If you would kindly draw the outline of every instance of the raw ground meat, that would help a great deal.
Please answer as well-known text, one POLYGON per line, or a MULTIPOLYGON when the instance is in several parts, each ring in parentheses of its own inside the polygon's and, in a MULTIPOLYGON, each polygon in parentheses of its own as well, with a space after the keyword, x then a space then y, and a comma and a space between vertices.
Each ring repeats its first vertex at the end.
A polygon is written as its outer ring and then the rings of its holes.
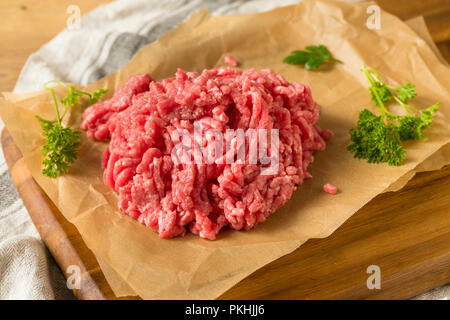
POLYGON ((87 131, 88 137, 99 140, 110 139, 109 146, 103 155, 104 183, 119 193, 119 208, 126 214, 146 225, 158 230, 160 237, 167 238, 183 235, 189 230, 203 238, 214 239, 219 231, 226 226, 235 230, 250 229, 262 222, 290 199, 293 192, 307 178, 311 177, 307 170, 308 166, 314 159, 313 151, 325 149, 325 140, 333 135, 329 130, 322 130, 315 124, 320 114, 320 107, 313 101, 309 87, 298 83, 289 83, 281 76, 268 69, 258 71, 253 69, 241 71, 226 66, 197 73, 178 70, 174 77, 155 82, 147 74, 133 75, 109 100, 99 102, 85 110, 81 127, 87 131), (248 139, 246 139, 246 162, 239 164, 176 163, 171 156, 175 143, 171 135, 176 129, 185 129, 192 134, 194 121, 200 122, 203 129, 213 128, 224 132, 228 129, 279 129, 279 167, 277 172, 270 175, 261 174, 260 169, 265 166, 259 162, 254 164, 248 162, 248 139))
POLYGON ((337 187, 331 184, 326 184, 323 186, 323 190, 328 193, 333 195, 337 193, 337 187))
POLYGON ((224 62, 228 65, 232 67, 236 67, 238 65, 238 61, 232 57, 230 56, 225 56, 224 58, 224 62))

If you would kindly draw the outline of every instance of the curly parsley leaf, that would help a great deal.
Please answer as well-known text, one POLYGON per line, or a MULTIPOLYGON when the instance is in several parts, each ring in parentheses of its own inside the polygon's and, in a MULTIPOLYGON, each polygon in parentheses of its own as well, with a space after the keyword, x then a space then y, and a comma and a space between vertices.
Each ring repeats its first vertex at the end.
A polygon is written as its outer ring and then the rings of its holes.
POLYGON ((376 70, 366 69, 368 68, 363 68, 362 70, 368 80, 370 84, 369 90, 371 94, 371 98, 373 103, 377 106, 381 107, 382 105, 390 100, 392 96, 392 94, 388 87, 382 82, 376 70))
POLYGON ((416 86, 411 84, 412 83, 408 82, 403 86, 392 88, 397 92, 398 96, 397 95, 398 99, 405 103, 410 100, 414 99, 417 95, 416 89, 415 91, 416 86))
POLYGON ((73 85, 69 85, 68 88, 68 92, 66 96, 59 101, 64 105, 69 107, 73 107, 83 95, 83 93, 77 90, 76 89, 73 85))
POLYGON ((399 87, 392 87, 382 82, 376 70, 366 68, 361 69, 370 83, 369 89, 373 103, 380 108, 381 114, 378 116, 366 109, 360 112, 356 130, 355 128, 350 129, 350 138, 351 144, 346 148, 353 152, 355 158, 364 158, 370 163, 375 163, 386 162, 390 165, 401 165, 405 158, 406 152, 401 145, 401 141, 412 140, 418 140, 424 137, 423 131, 431 126, 433 120, 433 116, 438 109, 440 104, 439 102, 424 110, 420 110, 406 103, 417 96, 415 86, 408 82, 404 85, 399 87), (407 115, 396 115, 391 113, 384 104, 393 100, 397 102, 406 110, 407 115))
POLYGON ((419 111, 417 116, 413 115, 401 116, 398 117, 398 124, 400 137, 402 141, 413 140, 419 140, 425 137, 423 131, 431 126, 433 119, 433 114, 438 110, 440 103, 436 103, 436 104, 424 110, 419 111))
POLYGON ((43 146, 42 155, 44 156, 42 173, 47 176, 54 178, 59 174, 66 173, 69 169, 71 164, 76 160, 79 147, 80 147, 80 139, 81 131, 72 129, 69 127, 64 127, 55 121, 49 121, 36 116, 41 125, 46 141, 45 145, 43 146))
POLYGON ((306 46, 305 51, 299 50, 292 51, 290 55, 285 58, 282 62, 295 65, 304 64, 307 70, 317 69, 325 62, 333 62, 344 63, 339 60, 332 57, 327 48, 323 45, 317 46, 306 46))
POLYGON ((84 91, 76 89, 74 85, 68 85, 62 82, 58 81, 53 81, 51 82, 56 82, 64 85, 68 90, 68 92, 66 96, 59 101, 64 105, 69 107, 73 107, 79 100, 82 96, 86 96, 90 98, 89 99, 88 106, 89 106, 98 102, 104 94, 106 94, 108 90, 107 88, 102 88, 95 91, 91 93, 84 91))
POLYGON ((405 157, 406 153, 400 145, 400 136, 396 126, 391 123, 387 124, 385 121, 383 116, 377 116, 367 109, 365 109, 360 112, 357 124, 357 129, 350 129, 350 139, 352 143, 347 148, 348 150, 354 152, 354 157, 367 159, 369 163, 387 162, 388 164, 397 166, 401 164, 405 157))
POLYGON ((108 89, 106 88, 101 88, 91 93, 89 97, 90 99, 88 106, 89 104, 89 106, 98 102, 108 91, 108 89))
POLYGON ((88 93, 77 89, 72 85, 68 85, 60 81, 54 81, 44 83, 44 88, 50 91, 54 102, 57 119, 52 121, 44 119, 37 115, 36 117, 40 123, 43 133, 46 139, 42 152, 44 159, 42 173, 48 177, 55 178, 60 174, 67 173, 72 163, 76 160, 81 143, 80 144, 81 131, 62 125, 62 121, 69 108, 74 106, 79 100, 81 96, 85 95, 89 96, 89 105, 98 102, 105 92, 106 94, 106 89, 100 89, 92 93, 88 93), (53 82, 64 85, 68 90, 66 96, 60 100, 60 103, 65 106, 64 113, 60 116, 58 103, 54 89, 46 85, 53 82))

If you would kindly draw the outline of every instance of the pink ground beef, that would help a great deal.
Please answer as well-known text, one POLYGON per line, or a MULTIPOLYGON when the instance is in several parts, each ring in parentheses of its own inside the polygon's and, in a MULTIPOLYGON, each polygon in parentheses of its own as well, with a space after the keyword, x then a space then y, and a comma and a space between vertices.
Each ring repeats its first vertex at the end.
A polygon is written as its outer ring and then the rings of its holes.
POLYGON ((196 73, 177 70, 175 77, 153 81, 148 74, 133 75, 111 98, 93 105, 85 110, 81 127, 87 131, 88 137, 99 140, 110 139, 109 146, 103 155, 104 183, 119 193, 119 207, 121 211, 149 227, 157 229, 161 238, 168 238, 183 235, 189 230, 203 238, 214 239, 222 228, 227 227, 237 230, 248 230, 262 222, 290 199, 294 190, 311 176, 306 169, 313 160, 313 151, 325 149, 325 140, 333 135, 328 131, 323 131, 315 124, 320 114, 320 107, 313 101, 309 87, 296 83, 289 83, 281 76, 268 69, 257 71, 252 69, 244 71, 223 67, 196 73), (190 164, 174 163, 171 154, 174 144, 170 135, 175 129, 186 129, 193 133, 193 121, 200 121, 207 128, 214 128, 223 132, 227 129, 270 129, 275 128, 279 130, 279 171, 269 176, 260 174, 261 163, 249 164, 247 152, 245 164, 190 164))

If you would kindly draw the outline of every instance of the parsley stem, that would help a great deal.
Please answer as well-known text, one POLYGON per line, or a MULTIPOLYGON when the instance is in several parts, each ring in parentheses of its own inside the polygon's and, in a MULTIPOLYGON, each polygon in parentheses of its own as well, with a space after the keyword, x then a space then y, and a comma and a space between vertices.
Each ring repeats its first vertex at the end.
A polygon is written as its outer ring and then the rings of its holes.
POLYGON ((371 89, 376 87, 376 82, 381 83, 381 79, 377 71, 373 69, 365 68, 363 66, 362 71, 368 80, 371 86, 369 90, 374 97, 376 98, 378 105, 379 106, 381 110, 381 114, 384 120, 386 114, 387 115, 392 115, 387 109, 377 91, 378 90, 371 89))
POLYGON ((419 112, 420 111, 416 108, 407 104, 402 101, 396 96, 393 96, 394 100, 400 104, 406 111, 409 114, 407 115, 411 115, 413 113, 409 110, 411 109, 417 112, 419 112))
POLYGON ((60 116, 58 104, 56 97, 55 90, 51 87, 46 86, 51 83, 55 83, 63 86, 67 89, 69 90, 69 94, 74 94, 74 93, 82 95, 86 95, 88 96, 90 100, 92 100, 92 96, 90 93, 83 91, 77 89, 60 80, 50 80, 43 84, 44 89, 48 90, 51 92, 55 105, 57 116, 57 120, 59 125, 61 125, 61 123, 66 114, 69 108, 69 105, 65 104, 65 109, 62 115, 63 116, 60 116))
POLYGON ((68 108, 66 105, 64 112, 62 116, 60 116, 59 109, 59 107, 56 96, 55 91, 52 87, 48 87, 47 85, 51 83, 56 83, 62 85, 67 88, 68 88, 67 84, 59 80, 50 80, 43 84, 43 88, 50 91, 52 95, 54 101, 56 113, 57 115, 57 121, 60 126, 63 119, 66 114, 68 108))
POLYGON ((61 121, 62 121, 66 114, 68 110, 68 106, 65 106, 65 109, 63 115, 61 117, 61 121))
POLYGON ((45 89, 49 89, 50 87, 47 86, 48 84, 53 83, 59 84, 64 86, 64 87, 68 89, 70 87, 65 82, 58 80, 50 80, 43 84, 43 86, 45 89))
POLYGON ((58 102, 57 101, 55 92, 53 88, 46 87, 44 86, 45 89, 50 91, 55 105, 55 108, 57 116, 57 121, 60 126, 61 126, 61 119, 58 106, 58 102))

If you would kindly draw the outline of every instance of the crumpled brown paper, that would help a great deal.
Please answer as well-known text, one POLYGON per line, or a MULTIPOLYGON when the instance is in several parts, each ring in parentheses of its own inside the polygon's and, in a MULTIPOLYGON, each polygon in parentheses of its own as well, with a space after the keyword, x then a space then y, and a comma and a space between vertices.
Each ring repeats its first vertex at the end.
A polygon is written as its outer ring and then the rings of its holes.
MULTIPOLYGON (((107 144, 90 140, 83 135, 79 158, 70 173, 53 180, 41 175, 41 149, 44 139, 34 115, 38 114, 45 118, 54 118, 53 106, 48 91, 19 95, 4 93, 6 100, 1 103, 0 114, 23 155, 32 175, 69 221, 77 227, 87 245, 139 296, 150 299, 214 298, 260 267, 294 250, 308 239, 328 236, 362 206, 408 173, 450 141, 450 76, 449 69, 434 53, 430 46, 409 27, 391 14, 381 12, 381 30, 369 30, 366 26, 368 3, 345 3, 309 0, 295 6, 286 7, 259 14, 212 17, 205 11, 198 12, 154 43, 142 49, 129 64, 115 74, 85 87, 88 92, 106 86, 110 88, 109 95, 134 73, 148 72, 155 80, 173 75, 177 67, 196 71, 221 65, 225 55, 231 55, 241 62, 240 68, 271 68, 290 80, 310 85, 314 99, 324 108, 319 125, 334 131, 336 136, 328 142, 326 151, 316 153, 316 159, 310 170, 314 178, 305 182, 288 203, 257 228, 247 232, 223 231, 214 242, 191 235, 169 240, 159 239, 158 234, 117 211, 117 195, 102 183, 101 154, 107 144), (403 83, 408 80, 417 85, 419 96, 415 102, 420 106, 429 106, 438 100, 443 103, 423 141, 405 144, 408 152, 404 166, 392 167, 382 164, 371 164, 355 159, 344 149, 349 142, 348 129, 355 125, 359 110, 371 106, 367 84, 360 69, 363 64, 377 69, 389 83, 403 83), (312 72, 280 62, 290 51, 322 42, 344 63, 325 67, 320 72, 312 72), (324 183, 336 184, 341 192, 332 197, 321 190, 324 183)), ((76 107, 70 113, 68 124, 76 127, 80 124, 82 107, 76 107)), ((61 96, 64 90, 58 87, 57 92, 61 96)))

